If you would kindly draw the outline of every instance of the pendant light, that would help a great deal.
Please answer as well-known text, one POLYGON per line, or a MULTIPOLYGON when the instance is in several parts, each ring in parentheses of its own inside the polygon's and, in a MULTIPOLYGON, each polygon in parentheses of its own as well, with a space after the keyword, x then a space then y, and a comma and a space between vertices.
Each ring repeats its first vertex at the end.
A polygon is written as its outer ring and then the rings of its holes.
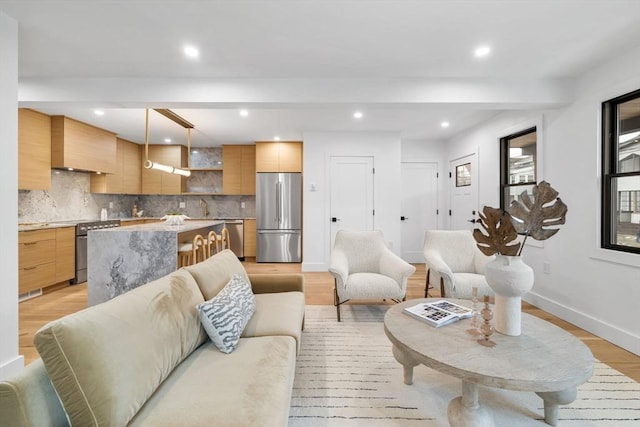
POLYGON ((149 136, 149 111, 148 107, 145 111, 145 158, 144 167, 148 169, 153 169, 165 172, 179 175, 187 177, 191 176, 190 165, 190 131, 194 126, 172 111, 168 109, 156 109, 154 110, 187 129, 187 140, 188 164, 187 168, 178 168, 154 162, 149 160, 148 152, 149 136))

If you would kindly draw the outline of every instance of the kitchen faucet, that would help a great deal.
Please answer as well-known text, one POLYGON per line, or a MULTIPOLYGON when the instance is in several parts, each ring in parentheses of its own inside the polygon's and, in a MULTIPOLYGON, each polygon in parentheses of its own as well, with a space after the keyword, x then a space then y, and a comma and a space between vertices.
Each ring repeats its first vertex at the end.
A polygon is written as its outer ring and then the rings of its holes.
POLYGON ((207 206, 207 202, 205 200, 201 199, 199 201, 200 205, 203 209, 203 215, 204 217, 208 217, 209 213, 207 206))

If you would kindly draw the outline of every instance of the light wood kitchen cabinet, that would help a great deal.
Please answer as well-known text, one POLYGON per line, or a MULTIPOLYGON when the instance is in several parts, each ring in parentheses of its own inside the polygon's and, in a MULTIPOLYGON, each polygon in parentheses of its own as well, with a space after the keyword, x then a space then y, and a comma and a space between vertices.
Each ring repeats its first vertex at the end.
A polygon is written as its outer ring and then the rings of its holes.
POLYGON ((116 168, 114 174, 91 174, 90 183, 90 192, 95 193, 120 194, 140 194, 141 190, 142 146, 117 137, 116 156, 116 168))
POLYGON ((56 228, 56 243, 55 258, 56 262, 55 283, 59 283, 65 281, 73 279, 75 276, 75 227, 64 227, 62 228, 56 228))
POLYGON ((39 230, 19 232, 19 294, 21 294, 51 285, 55 283, 56 269, 56 229, 48 229, 46 230, 39 230))
POLYGON ((302 172, 302 142, 256 142, 256 172, 302 172))
POLYGON ((75 227, 65 227, 19 232, 18 238, 19 246, 19 295, 24 293, 54 285, 75 278, 75 227))
POLYGON ((51 121, 50 116, 28 109, 20 108, 18 112, 18 188, 26 190, 51 190, 51 121))
POLYGON ((51 116, 51 168, 71 168, 83 171, 89 171, 113 174, 116 169, 116 134, 78 121, 65 116, 51 116))
MULTIPOLYGON (((185 193, 187 184, 186 177, 180 175, 168 173, 156 170, 142 168, 142 194, 180 194, 185 193)), ((148 158, 150 161, 178 168, 187 168, 187 150, 185 146, 179 145, 148 145, 148 158)), ((143 155, 142 163, 146 160, 143 155)))
POLYGON ((256 219, 244 219, 244 253, 245 257, 256 257, 256 219))
POLYGON ((231 195, 255 195, 256 191, 255 184, 256 180, 255 176, 256 170, 256 149, 255 145, 223 145, 223 193, 231 195))

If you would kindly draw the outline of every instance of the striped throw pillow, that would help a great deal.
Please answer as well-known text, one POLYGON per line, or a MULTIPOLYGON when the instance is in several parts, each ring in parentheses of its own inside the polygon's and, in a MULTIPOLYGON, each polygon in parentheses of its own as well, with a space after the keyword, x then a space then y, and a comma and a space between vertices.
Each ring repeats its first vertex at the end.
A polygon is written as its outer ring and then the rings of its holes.
POLYGON ((200 320, 209 337, 217 348, 224 353, 230 353, 235 350, 244 329, 256 309, 255 297, 250 286, 244 278, 234 273, 231 279, 219 293, 213 298, 197 305, 200 320))

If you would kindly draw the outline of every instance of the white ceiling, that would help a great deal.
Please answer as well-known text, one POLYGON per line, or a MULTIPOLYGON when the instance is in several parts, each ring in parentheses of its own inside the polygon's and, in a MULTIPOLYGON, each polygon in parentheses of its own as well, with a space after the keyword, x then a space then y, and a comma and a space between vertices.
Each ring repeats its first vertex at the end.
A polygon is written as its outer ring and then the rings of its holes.
MULTIPOLYGON (((640 37, 640 0, 460 0, 388 1, 360 0, 164 1, 142 0, 114 1, 0 0, 0 10, 19 22, 19 48, 20 104, 51 114, 63 114, 119 133, 123 138, 144 142, 144 107, 169 107, 195 125, 191 143, 199 146, 267 140, 278 134, 283 140, 300 140, 304 131, 386 131, 399 133, 403 139, 444 140, 507 109, 557 108, 572 101, 573 79, 636 45, 640 37), (199 47, 201 57, 190 61, 181 53, 185 43, 199 47), (473 51, 480 43, 492 46, 492 53, 485 59, 474 58, 473 51), (365 116, 355 121, 351 113, 358 108, 365 116), (237 109, 246 107, 251 113, 243 119, 237 109), (105 109, 103 117, 93 115, 93 108, 105 109), (452 123, 447 130, 439 126, 443 119, 452 123)), ((175 142, 184 142, 184 131, 156 113, 151 115, 152 143, 171 135, 175 142)))

